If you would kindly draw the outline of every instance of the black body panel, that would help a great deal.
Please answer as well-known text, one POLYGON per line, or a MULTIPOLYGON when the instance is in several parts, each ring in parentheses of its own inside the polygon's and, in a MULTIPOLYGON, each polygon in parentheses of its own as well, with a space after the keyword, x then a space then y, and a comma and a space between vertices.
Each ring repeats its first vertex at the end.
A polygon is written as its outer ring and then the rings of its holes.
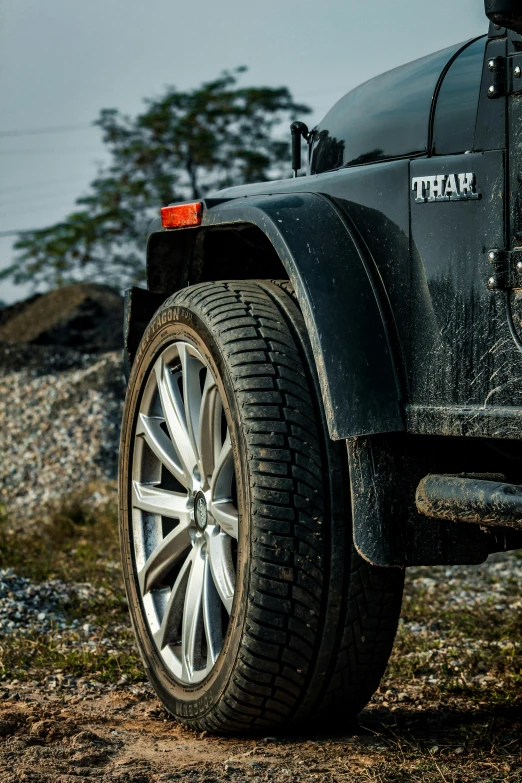
MULTIPOLYGON (((201 231, 219 227, 256 226, 263 232, 277 252, 295 289, 307 324, 318 369, 330 434, 333 439, 342 439, 353 435, 402 430, 404 426, 400 404, 403 396, 393 325, 389 324, 381 306, 380 282, 375 276, 376 271, 365 249, 333 203, 317 194, 299 193, 257 196, 222 203, 206 210, 201 231)), ((153 233, 148 242, 155 241, 153 233)))
POLYGON ((482 198, 478 200, 415 204, 415 191, 411 193, 412 281, 412 323, 413 355, 412 400, 414 404, 426 406, 508 406, 514 404, 522 384, 522 357, 512 340, 507 319, 504 294, 489 291, 487 282, 493 271, 487 255, 490 248, 504 248, 505 165, 502 151, 475 154, 414 161, 411 165, 412 177, 469 171, 475 173, 482 198))
POLYGON ((474 149, 474 140, 479 99, 482 77, 482 68, 485 56, 485 49, 488 42, 485 36, 466 47, 452 63, 443 79, 437 98, 433 132, 432 154, 441 155, 464 153, 474 149))
POLYGON ((464 44, 459 44, 390 71, 359 86, 342 98, 329 112, 313 132, 312 137, 310 172, 315 174, 347 166, 354 166, 382 160, 426 154, 428 150, 430 115, 433 99, 442 75, 464 44))

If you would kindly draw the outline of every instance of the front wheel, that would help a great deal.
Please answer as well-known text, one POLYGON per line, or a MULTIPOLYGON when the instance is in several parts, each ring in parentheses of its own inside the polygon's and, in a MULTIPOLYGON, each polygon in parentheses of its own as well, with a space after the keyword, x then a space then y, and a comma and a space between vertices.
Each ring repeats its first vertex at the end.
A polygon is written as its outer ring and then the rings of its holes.
POLYGON ((240 282, 204 283, 185 289, 167 300, 154 317, 143 338, 131 374, 123 419, 120 470, 120 526, 124 574, 134 628, 150 681, 167 710, 192 727, 222 733, 275 728, 285 723, 355 716, 377 688, 392 646, 400 610, 403 577, 401 570, 372 568, 353 551, 343 446, 328 439, 315 371, 301 314, 289 294, 271 282, 240 282))

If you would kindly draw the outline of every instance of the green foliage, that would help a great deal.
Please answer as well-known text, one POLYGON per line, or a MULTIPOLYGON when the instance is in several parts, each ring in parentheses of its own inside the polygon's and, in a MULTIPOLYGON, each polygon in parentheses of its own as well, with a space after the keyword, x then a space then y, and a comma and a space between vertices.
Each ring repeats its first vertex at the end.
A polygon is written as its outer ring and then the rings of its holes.
POLYGON ((144 275, 145 232, 151 218, 157 215, 159 207, 175 201, 197 198, 220 188, 290 175, 290 135, 283 123, 311 111, 306 105, 295 104, 288 88, 238 87, 238 77, 246 68, 238 68, 185 93, 170 87, 162 97, 146 101, 146 111, 135 117, 128 117, 113 109, 102 110, 97 121, 111 156, 111 162, 92 183, 88 194, 77 199, 78 209, 61 222, 44 229, 21 234, 14 246, 18 253, 14 264, 3 272, 0 277, 11 277, 16 283, 29 282, 54 286, 78 280, 104 282, 120 288, 141 281, 144 275))

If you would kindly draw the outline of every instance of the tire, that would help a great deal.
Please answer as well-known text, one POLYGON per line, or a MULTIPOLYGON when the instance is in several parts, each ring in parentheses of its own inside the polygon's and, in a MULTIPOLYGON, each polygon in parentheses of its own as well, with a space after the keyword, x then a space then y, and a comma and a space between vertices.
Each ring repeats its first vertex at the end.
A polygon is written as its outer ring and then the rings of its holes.
POLYGON ((392 648, 401 606, 403 571, 371 567, 353 549, 349 514, 348 479, 344 444, 329 441, 312 355, 302 317, 290 290, 266 281, 204 283, 184 289, 167 300, 154 316, 142 339, 131 373, 123 417, 120 462, 120 532, 124 577, 133 625, 146 672, 160 700, 175 717, 194 728, 222 734, 275 729, 283 725, 354 719, 377 688, 392 648), (215 390, 211 406, 208 389, 215 390))

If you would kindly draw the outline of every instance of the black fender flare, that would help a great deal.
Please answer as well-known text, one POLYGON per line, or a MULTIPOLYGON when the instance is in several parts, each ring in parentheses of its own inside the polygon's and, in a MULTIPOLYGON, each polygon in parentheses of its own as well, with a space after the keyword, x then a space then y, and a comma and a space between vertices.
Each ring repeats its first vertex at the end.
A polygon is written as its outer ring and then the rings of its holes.
MULTIPOLYGON (((334 440, 366 435, 404 430, 402 403, 404 395, 399 355, 390 326, 374 266, 345 217, 331 201, 320 194, 301 192, 297 193, 239 197, 225 200, 206 199, 200 229, 177 229, 169 231, 181 240, 180 255, 186 255, 182 248, 191 233, 193 243, 196 231, 238 227, 242 224, 258 227, 270 241, 281 261, 295 290, 308 331, 317 368, 330 436, 334 440)), ((149 237, 148 266, 153 262, 155 236, 165 235, 155 220, 149 237)))

